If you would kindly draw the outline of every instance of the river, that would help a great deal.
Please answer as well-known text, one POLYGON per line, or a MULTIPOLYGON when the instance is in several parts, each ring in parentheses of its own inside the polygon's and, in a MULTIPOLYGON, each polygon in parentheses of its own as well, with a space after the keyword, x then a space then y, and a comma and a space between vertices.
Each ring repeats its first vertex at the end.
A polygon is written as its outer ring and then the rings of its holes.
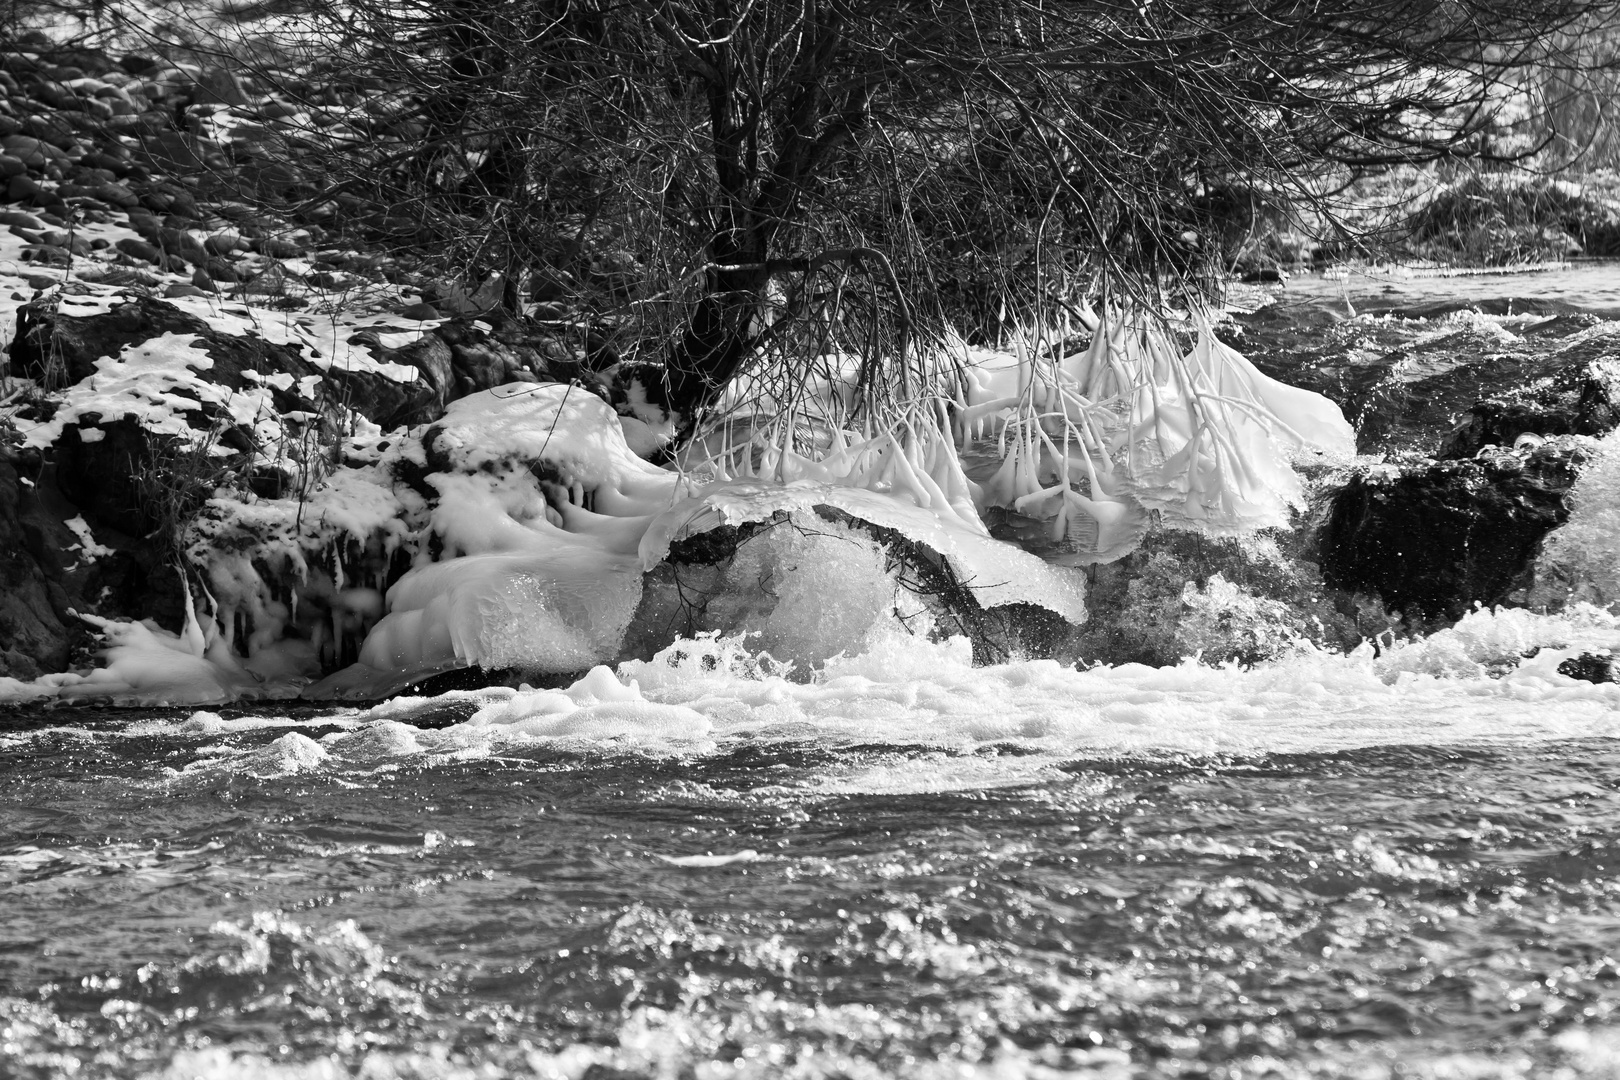
MULTIPOLYGON (((1337 656, 1308 650, 1255 668, 1063 668, 1045 661, 972 668, 962 644, 883 641, 805 684, 762 674, 735 645, 712 642, 558 692, 498 690, 396 700, 373 709, 12 711, 0 723, 0 1077, 207 1077, 930 1078, 1613 1078, 1620 1046, 1620 688, 1559 674, 1563 658, 1620 643, 1620 619, 1590 610, 1565 617, 1478 614, 1454 631, 1337 656)), ((1455 287, 1519 296, 1521 281, 1495 276, 1455 287)), ((1558 299, 1544 275, 1524 295, 1558 299)))
MULTIPOLYGON (((1620 260, 1595 259, 1531 269, 1505 268, 1499 272, 1459 271, 1446 268, 1356 267, 1292 277, 1282 286, 1261 287, 1256 292, 1290 302, 1348 302, 1357 311, 1413 310, 1435 305, 1480 304, 1503 313, 1518 311, 1545 312, 1562 306, 1594 313, 1607 318, 1620 318, 1620 260)), ((1256 295, 1246 287, 1239 291, 1239 298, 1256 295)))

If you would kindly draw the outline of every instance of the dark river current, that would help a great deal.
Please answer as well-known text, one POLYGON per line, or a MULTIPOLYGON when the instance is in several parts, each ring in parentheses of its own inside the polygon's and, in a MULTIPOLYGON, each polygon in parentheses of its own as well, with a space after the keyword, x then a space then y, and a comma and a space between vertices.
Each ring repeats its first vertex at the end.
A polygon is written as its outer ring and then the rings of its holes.
POLYGON ((355 766, 307 764, 280 725, 195 736, 179 723, 159 734, 113 735, 66 729, 15 737, 0 762, 0 1076, 67 1076, 1066 1077, 1610 1077, 1620 1053, 1620 746, 1608 739, 1255 755, 1113 754, 1021 765, 1033 749, 1011 741, 958 749, 740 739, 703 754, 553 747, 459 759, 455 752, 389 758, 400 725, 359 726, 340 738, 377 743, 355 766))

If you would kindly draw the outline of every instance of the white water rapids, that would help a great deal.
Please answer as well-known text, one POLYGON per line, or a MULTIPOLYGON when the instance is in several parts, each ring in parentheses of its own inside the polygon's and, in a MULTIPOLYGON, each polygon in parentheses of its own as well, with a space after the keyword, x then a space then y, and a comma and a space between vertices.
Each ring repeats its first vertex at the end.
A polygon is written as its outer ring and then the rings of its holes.
MULTIPOLYGON (((1563 611, 1481 610, 1426 638, 1383 636, 1345 654, 1294 641, 1256 665, 1067 665, 1037 659, 973 666, 967 639, 910 637, 888 616, 873 554, 831 528, 813 574, 770 584, 792 598, 753 636, 683 638, 651 659, 597 667, 569 686, 401 695, 371 706, 260 702, 113 711, 34 700, 0 717, 0 1076, 238 1080, 487 1080, 1613 1080, 1620 1053, 1620 685, 1574 678, 1566 661, 1619 651, 1620 455, 1612 435, 1576 484, 1570 521, 1546 542, 1542 566, 1573 589, 1563 611), (791 672, 759 652, 767 634, 830 660, 791 672)), ((147 632, 118 677, 197 674, 200 656, 147 632)), ((446 533, 476 547, 506 519, 454 520, 446 533)), ((508 511, 539 504, 509 488, 508 511)))

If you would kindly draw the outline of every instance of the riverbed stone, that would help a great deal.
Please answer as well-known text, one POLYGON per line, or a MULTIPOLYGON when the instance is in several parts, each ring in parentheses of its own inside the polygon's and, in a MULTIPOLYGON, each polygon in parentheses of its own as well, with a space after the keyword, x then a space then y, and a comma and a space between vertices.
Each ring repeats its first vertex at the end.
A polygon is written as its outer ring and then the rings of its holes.
POLYGON ((1585 652, 1563 661, 1556 667, 1559 673, 1575 679, 1595 683, 1607 683, 1620 682, 1620 668, 1616 665, 1614 657, 1609 652, 1585 652))
POLYGON ((834 597, 823 595, 820 606, 793 605, 794 620, 833 620, 821 633, 800 633, 801 627, 773 619, 791 575, 837 573, 842 564, 829 561, 851 537, 865 537, 881 551, 886 574, 910 595, 918 611, 900 620, 935 639, 961 635, 971 640, 975 663, 1004 662, 1013 657, 1072 655, 1071 644, 1076 628, 1048 609, 1024 603, 983 607, 941 554, 896 531, 862 520, 835 506, 819 505, 810 514, 778 511, 766 520, 723 525, 673 542, 666 558, 644 575, 642 598, 625 634, 620 659, 648 658, 674 642, 712 632, 750 635, 748 649, 769 651, 777 661, 792 663, 801 673, 831 656, 824 650, 844 632, 864 633, 866 619, 884 614, 876 609, 842 613, 833 606, 834 597), (796 541, 829 536, 833 554, 796 541))
POLYGON ((1523 437, 1543 438, 1560 435, 1600 436, 1620 425, 1620 332, 1611 332, 1610 325, 1597 323, 1575 332, 1574 339, 1537 365, 1523 372, 1520 384, 1472 404, 1442 442, 1438 456, 1443 459, 1471 457, 1487 446, 1512 446, 1523 437))
POLYGON ((1534 557, 1541 539, 1569 517, 1564 497, 1592 452, 1593 440, 1565 435, 1533 446, 1495 450, 1468 459, 1431 462, 1406 468, 1380 467, 1355 475, 1331 497, 1319 535, 1321 576, 1329 586, 1352 593, 1375 596, 1418 629, 1454 621, 1477 605, 1522 604, 1531 583, 1534 557))

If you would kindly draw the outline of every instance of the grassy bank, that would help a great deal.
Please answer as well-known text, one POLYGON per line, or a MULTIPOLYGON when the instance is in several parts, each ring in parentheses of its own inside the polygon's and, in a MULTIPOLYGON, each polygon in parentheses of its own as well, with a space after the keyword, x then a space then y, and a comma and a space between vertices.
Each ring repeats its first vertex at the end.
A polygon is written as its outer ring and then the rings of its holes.
POLYGON ((1488 171, 1471 169, 1400 169, 1358 181, 1318 204, 1256 211, 1234 236, 1229 248, 1232 270, 1243 276, 1262 276, 1348 262, 1399 262, 1464 267, 1496 267, 1535 264, 1580 257, 1620 258, 1620 171, 1607 168, 1582 172, 1563 170, 1550 174, 1529 170, 1488 171))

